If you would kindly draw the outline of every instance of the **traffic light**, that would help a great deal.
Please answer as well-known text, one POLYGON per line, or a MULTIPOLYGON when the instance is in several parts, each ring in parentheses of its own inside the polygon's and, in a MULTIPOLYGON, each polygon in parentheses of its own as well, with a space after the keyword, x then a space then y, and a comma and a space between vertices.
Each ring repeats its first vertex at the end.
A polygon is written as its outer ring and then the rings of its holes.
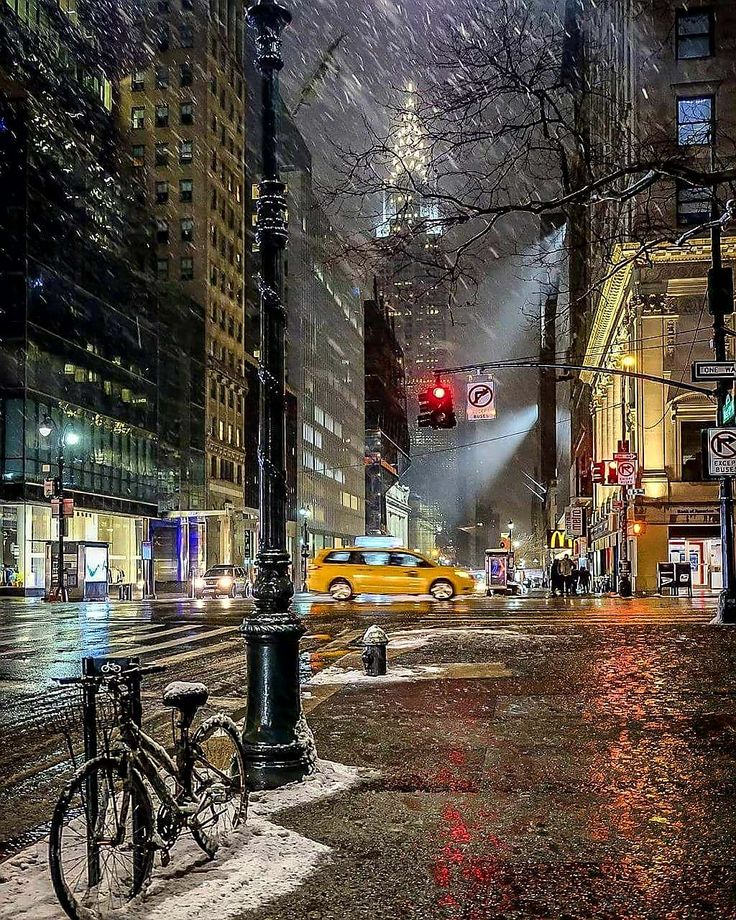
POLYGON ((618 465, 616 461, 607 461, 606 464, 607 468, 606 473, 606 485, 618 485, 618 465))
POLYGON ((430 427, 434 429, 448 429, 456 426, 456 416, 454 411, 452 389, 446 384, 437 382, 427 390, 419 394, 419 406, 418 427, 430 427))
POLYGON ((634 520, 629 522, 628 526, 629 536, 637 537, 643 535, 646 531, 646 522, 639 520, 634 520))

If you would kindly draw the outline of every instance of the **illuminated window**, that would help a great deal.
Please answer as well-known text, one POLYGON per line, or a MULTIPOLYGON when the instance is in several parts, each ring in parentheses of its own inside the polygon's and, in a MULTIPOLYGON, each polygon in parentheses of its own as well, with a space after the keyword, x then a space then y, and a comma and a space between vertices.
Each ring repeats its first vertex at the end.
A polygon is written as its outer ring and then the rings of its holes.
POLYGON ((145 125, 145 108, 142 106, 136 106, 131 108, 131 128, 135 130, 143 129, 145 125))

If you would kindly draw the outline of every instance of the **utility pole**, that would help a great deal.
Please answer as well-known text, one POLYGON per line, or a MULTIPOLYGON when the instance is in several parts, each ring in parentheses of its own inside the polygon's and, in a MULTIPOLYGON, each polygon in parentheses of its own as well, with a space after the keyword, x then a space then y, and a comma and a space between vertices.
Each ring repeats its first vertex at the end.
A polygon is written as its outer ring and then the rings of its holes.
POLYGON ((291 12, 272 0, 262 0, 247 10, 248 23, 256 32, 256 62, 261 75, 261 146, 263 178, 259 184, 256 237, 261 255, 260 292, 259 502, 260 506, 260 544, 256 561, 258 573, 254 587, 255 611, 243 621, 242 630, 246 646, 247 672, 246 718, 243 733, 246 767, 246 783, 250 789, 274 788, 305 778, 314 760, 313 744, 302 715, 299 679, 299 641, 306 630, 290 604, 294 590, 289 574, 290 558, 286 542, 285 381, 285 311, 282 303, 283 281, 283 251, 287 245, 286 187, 279 177, 278 140, 279 72, 282 68, 281 33, 291 21, 291 12))
MULTIPOLYGON (((708 306, 713 318, 713 348, 716 361, 726 360, 726 337, 728 333, 724 315, 733 313, 733 274, 731 268, 724 268, 722 264, 721 241, 722 226, 718 218, 717 190, 713 190, 713 222, 711 226, 711 248, 712 266, 708 273, 708 306)), ((723 476, 719 481, 720 520, 722 565, 722 590, 719 597, 716 619, 724 623, 736 624, 736 572, 734 568, 734 528, 733 479, 723 476)), ((717 426, 724 426, 724 410, 729 393, 733 386, 732 382, 719 380, 717 384, 717 426)))

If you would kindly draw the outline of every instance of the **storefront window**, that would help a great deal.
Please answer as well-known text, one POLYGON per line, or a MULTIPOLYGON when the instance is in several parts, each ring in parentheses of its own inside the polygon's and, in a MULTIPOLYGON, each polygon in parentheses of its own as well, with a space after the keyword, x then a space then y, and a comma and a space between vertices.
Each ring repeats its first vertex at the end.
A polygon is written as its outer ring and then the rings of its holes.
POLYGON ((687 482, 695 482, 702 481, 702 461, 701 432, 704 424, 699 421, 683 421, 680 426, 682 467, 681 472, 681 480, 687 482))

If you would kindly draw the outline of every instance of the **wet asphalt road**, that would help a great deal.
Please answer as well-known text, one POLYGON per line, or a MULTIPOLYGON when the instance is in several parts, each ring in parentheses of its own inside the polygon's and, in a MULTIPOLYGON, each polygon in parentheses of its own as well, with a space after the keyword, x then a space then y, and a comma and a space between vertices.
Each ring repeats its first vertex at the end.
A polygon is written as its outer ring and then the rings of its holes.
MULTIPOLYGON (((472 918, 530 916, 564 917, 558 907, 505 914, 519 881, 507 862, 547 859, 555 846, 565 852, 552 859, 597 864, 602 852, 625 858, 629 838, 643 821, 646 833, 631 852, 645 851, 655 830, 661 844, 721 808, 716 837, 706 838, 718 853, 717 866, 732 865, 732 761, 736 720, 733 668, 736 664, 736 632, 709 627, 713 599, 676 600, 554 599, 531 597, 505 600, 480 598, 443 604, 368 598, 349 604, 296 599, 308 631, 303 642, 303 678, 352 654, 350 644, 374 621, 393 635, 432 634, 432 643, 395 653, 402 666, 446 661, 481 670, 468 678, 375 688, 343 688, 328 697, 316 693, 305 701, 322 757, 381 768, 386 778, 374 789, 352 793, 307 815, 294 814, 293 825, 336 848, 342 883, 321 874, 299 894, 288 916, 297 918, 430 917, 472 918), (365 872, 382 873, 391 892, 383 912, 372 910, 365 895, 375 888, 365 872), (716 758, 725 800, 701 776, 703 758, 716 758), (354 912, 341 913, 347 873, 354 912), (480 679, 489 663, 502 665, 499 679, 480 679), (567 828, 556 828, 561 807, 569 808, 567 828)), ((41 835, 69 763, 48 711, 58 709, 52 678, 77 674, 82 655, 139 655, 144 663, 166 663, 169 673, 148 678, 143 699, 149 727, 164 739, 169 727, 159 704, 162 686, 172 678, 205 680, 212 692, 207 709, 241 713, 244 657, 238 628, 250 602, 217 600, 48 606, 19 600, 0 603, 0 856, 41 835)), ((569 912, 569 916, 699 918, 701 912, 626 912, 569 912)), ((722 880, 729 887, 714 916, 736 916, 736 901, 729 894, 736 882, 729 868, 722 880)), ((264 918, 280 917, 276 905, 264 918)))

